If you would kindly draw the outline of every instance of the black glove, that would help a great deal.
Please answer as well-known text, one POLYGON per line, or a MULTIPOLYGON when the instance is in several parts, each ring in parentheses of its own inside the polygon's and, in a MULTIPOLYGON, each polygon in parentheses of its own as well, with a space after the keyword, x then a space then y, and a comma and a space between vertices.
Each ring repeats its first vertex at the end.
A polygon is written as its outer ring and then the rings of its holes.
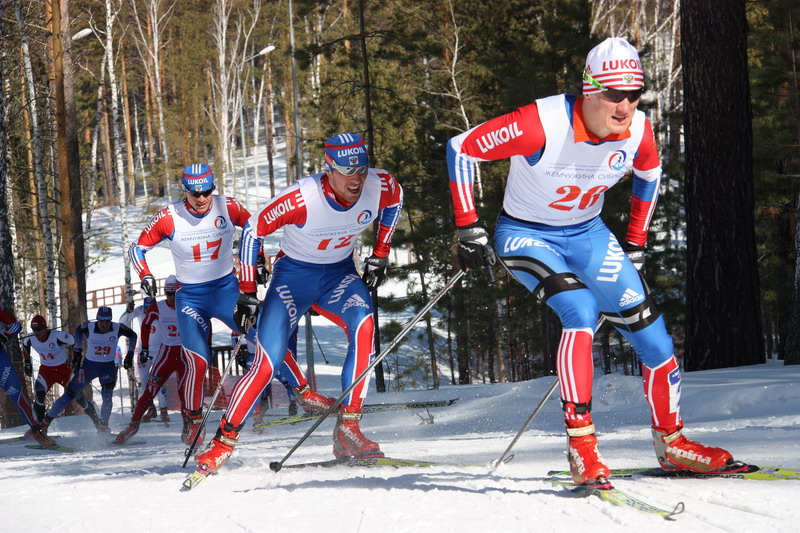
POLYGON ((81 366, 83 358, 82 350, 76 348, 73 353, 72 362, 71 361, 73 370, 77 371, 81 366))
POLYGON ((145 275, 141 281, 141 290, 144 295, 150 297, 155 298, 157 293, 157 286, 155 278, 151 275, 145 275))
POLYGON ((9 338, 8 336, 4 334, 0 334, 0 346, 5 345, 6 342, 8 342, 9 338))
POLYGON ((620 245, 631 262, 640 273, 644 274, 645 260, 645 248, 641 246, 626 242, 620 245))
POLYGON ((487 265, 494 265, 496 261, 496 255, 494 250, 489 242, 489 236, 487 231, 476 223, 470 226, 462 227, 457 228, 458 238, 458 258, 461 265, 462 269, 479 269, 487 265))
POLYGON ((267 285, 270 277, 270 273, 266 265, 266 257, 260 254, 257 256, 256 269, 256 283, 259 285, 267 285))
POLYGON ((373 254, 369 258, 365 259, 364 270, 362 277, 362 279, 370 290, 375 290, 382 284, 386 277, 386 269, 388 262, 388 257, 378 257, 373 254))
POLYGON ((128 352, 125 357, 123 361, 123 368, 127 370, 131 369, 133 367, 133 363, 134 353, 132 352, 128 352))
POLYGON ((241 334, 246 334, 248 327, 255 323, 258 312, 259 301, 255 292, 251 293, 240 293, 237 300, 234 315, 234 321, 241 334))
POLYGON ((32 364, 29 360, 24 363, 24 372, 27 377, 31 377, 33 373, 33 369, 32 364))
POLYGON ((236 362, 239 366, 243 368, 247 368, 247 361, 249 353, 246 347, 243 345, 240 346, 235 355, 236 362))
POLYGON ((139 363, 140 365, 144 365, 152 358, 149 354, 149 347, 142 347, 140 351, 139 358, 139 363))

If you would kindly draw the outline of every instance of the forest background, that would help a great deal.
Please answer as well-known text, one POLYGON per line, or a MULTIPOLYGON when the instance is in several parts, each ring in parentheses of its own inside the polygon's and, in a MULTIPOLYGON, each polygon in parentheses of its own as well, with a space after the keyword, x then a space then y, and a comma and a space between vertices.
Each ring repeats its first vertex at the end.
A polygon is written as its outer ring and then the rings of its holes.
MULTIPOLYGON (((404 215, 393 242, 409 259, 390 268, 390 276, 408 280, 409 294, 379 300, 382 311, 422 307, 455 270, 455 233, 444 153, 448 138, 488 119, 551 94, 578 91, 586 52, 607 36, 625 36, 639 49, 646 72, 646 90, 640 105, 654 125, 664 170, 661 194, 648 245, 646 278, 675 338, 676 352, 687 370, 760 363, 773 356, 800 364, 800 331, 797 218, 800 168, 800 109, 798 71, 800 5, 796 1, 560 0, 271 1, 239 0, 0 0, 0 300, 24 319, 41 312, 52 326, 72 329, 86 318, 86 276, 99 254, 124 254, 103 244, 104 235, 92 229, 90 212, 101 206, 120 205, 124 249, 141 229, 127 226, 126 207, 134 203, 155 213, 165 200, 178 199, 177 177, 185 163, 210 162, 229 196, 249 191, 254 174, 242 161, 260 154, 269 164, 262 200, 301 176, 321 171, 322 141, 337 132, 361 132, 367 139, 374 167, 388 169, 405 188, 404 215), (279 145, 289 165, 285 181, 277 178, 272 160, 279 145)), ((552 373, 561 329, 555 316, 497 266, 493 283, 480 272, 465 277, 426 320, 420 352, 403 371, 437 389, 441 373, 455 383, 518 381, 552 373)), ((500 206, 509 162, 482 163, 475 191, 481 217, 491 231, 500 206)), ((599 366, 606 372, 639 373, 632 352, 620 335, 607 326, 598 333, 599 366)), ((624 235, 630 195, 629 179, 608 193, 604 219, 618 235, 624 235)), ((394 337, 401 325, 382 322, 382 342, 394 337)), ((125 284, 138 290, 126 259, 125 284)))

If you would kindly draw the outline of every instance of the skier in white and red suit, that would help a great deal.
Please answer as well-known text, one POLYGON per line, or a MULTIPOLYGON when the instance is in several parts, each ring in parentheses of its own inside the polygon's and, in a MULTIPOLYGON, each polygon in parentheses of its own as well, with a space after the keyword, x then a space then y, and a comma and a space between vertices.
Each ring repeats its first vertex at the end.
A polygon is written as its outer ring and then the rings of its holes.
MULTIPOLYGON (((183 405, 185 381, 185 369, 182 353, 182 344, 178 321, 178 315, 176 305, 176 293, 179 289, 179 283, 173 274, 166 278, 164 285, 165 299, 152 302, 145 313, 141 329, 142 347, 140 353, 140 365, 150 358, 150 350, 153 346, 155 354, 148 374, 144 391, 138 400, 129 425, 117 435, 115 442, 122 445, 138 432, 140 422, 155 398, 162 389, 166 381, 173 373, 177 373, 179 396, 183 405)), ((166 404, 166 399, 162 402, 162 420, 169 421, 166 404)))
POLYGON ((39 372, 34 387, 34 409, 39 420, 43 419, 45 415, 45 396, 56 383, 65 388, 69 382, 72 372, 71 362, 75 340, 71 333, 49 329, 43 316, 35 315, 29 323, 33 334, 23 338, 22 347, 25 373, 28 377, 32 376, 31 348, 39 355, 40 363, 39 372))
MULTIPOLYGON (((247 415, 286 356, 288 342, 300 317, 314 304, 346 329, 349 345, 340 380, 343 390, 353 384, 355 378, 365 370, 374 354, 374 325, 370 289, 375 289, 384 280, 391 240, 402 208, 402 188, 386 170, 370 168, 365 143, 358 134, 339 134, 325 141, 325 160, 329 170, 299 180, 279 193, 261 212, 253 216, 244 231, 240 253, 242 285, 252 294, 255 290, 255 262, 263 237, 283 227, 279 253, 257 323, 256 355, 250 369, 237 383, 216 435, 205 451, 196 457, 197 463, 215 473, 231 454, 247 415), (372 254, 366 261, 363 277, 358 275, 352 256, 357 236, 372 225, 377 218, 379 225, 372 254)), ((334 433, 333 453, 337 456, 383 456, 379 445, 362 435, 359 425, 368 379, 363 379, 343 400, 334 433)), ((237 306, 237 319, 244 320, 255 314, 258 301, 246 295, 237 306)))
POLYGON ((644 82, 639 53, 623 38, 608 38, 589 52, 586 62, 582 97, 559 95, 547 97, 479 125, 451 139, 446 153, 459 242, 459 258, 464 268, 479 268, 494 259, 495 250, 515 278, 557 313, 563 328, 556 361, 568 438, 568 455, 573 479, 578 483, 604 483, 611 473, 598 449, 591 413, 593 368, 592 341, 600 314, 630 342, 642 364, 645 394, 651 412, 653 441, 660 466, 670 470, 714 471, 727 468, 733 458, 727 451, 693 442, 683 435, 679 409, 680 373, 671 338, 639 272, 644 263, 644 246, 659 190, 661 169, 651 124, 638 106, 644 82), (494 251, 476 210, 472 193, 476 162, 511 158, 503 203, 494 234, 494 251), (631 171, 633 179, 629 225, 625 239, 621 243, 599 217, 606 191, 631 171))
MULTIPOLYGON (((212 194, 215 189, 214 175, 211 168, 204 164, 192 164, 184 168, 181 180, 185 197, 159 211, 144 229, 137 241, 131 245, 129 254, 133 265, 141 280, 142 292, 156 298, 156 283, 145 258, 147 252, 164 240, 168 240, 173 258, 177 279, 181 284, 176 296, 177 320, 186 372, 184 394, 185 414, 189 423, 182 436, 185 443, 192 443, 201 428, 204 389, 203 385, 210 356, 209 337, 211 333, 211 319, 216 317, 232 329, 236 327, 233 314, 239 292, 239 282, 234 274, 233 245, 236 226, 243 227, 250 217, 249 212, 234 198, 212 194)), ((197 442, 202 442, 204 434, 199 434, 197 442)))

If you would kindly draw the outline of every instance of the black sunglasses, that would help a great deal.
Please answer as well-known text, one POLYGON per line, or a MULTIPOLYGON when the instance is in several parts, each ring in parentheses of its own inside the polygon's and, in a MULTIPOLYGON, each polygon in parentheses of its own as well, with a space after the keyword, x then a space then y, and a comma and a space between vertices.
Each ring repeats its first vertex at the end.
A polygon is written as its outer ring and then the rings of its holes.
POLYGON ((203 197, 207 197, 206 198, 210 196, 214 190, 214 188, 213 188, 206 191, 198 192, 200 191, 190 191, 186 190, 185 192, 195 198, 203 197))
POLYGON ((641 89, 629 91, 625 91, 608 88, 600 93, 601 97, 608 101, 615 103, 619 103, 626 99, 631 103, 638 101, 641 97, 643 91, 641 89))

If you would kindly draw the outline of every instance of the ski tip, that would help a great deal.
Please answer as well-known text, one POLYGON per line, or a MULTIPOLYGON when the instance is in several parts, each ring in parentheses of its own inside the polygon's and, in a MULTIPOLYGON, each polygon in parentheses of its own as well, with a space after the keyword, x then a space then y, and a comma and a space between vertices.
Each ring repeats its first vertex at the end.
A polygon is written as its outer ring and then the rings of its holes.
POLYGON ((271 470, 274 472, 278 472, 282 467, 282 463, 278 461, 274 461, 269 464, 270 471, 271 470))

